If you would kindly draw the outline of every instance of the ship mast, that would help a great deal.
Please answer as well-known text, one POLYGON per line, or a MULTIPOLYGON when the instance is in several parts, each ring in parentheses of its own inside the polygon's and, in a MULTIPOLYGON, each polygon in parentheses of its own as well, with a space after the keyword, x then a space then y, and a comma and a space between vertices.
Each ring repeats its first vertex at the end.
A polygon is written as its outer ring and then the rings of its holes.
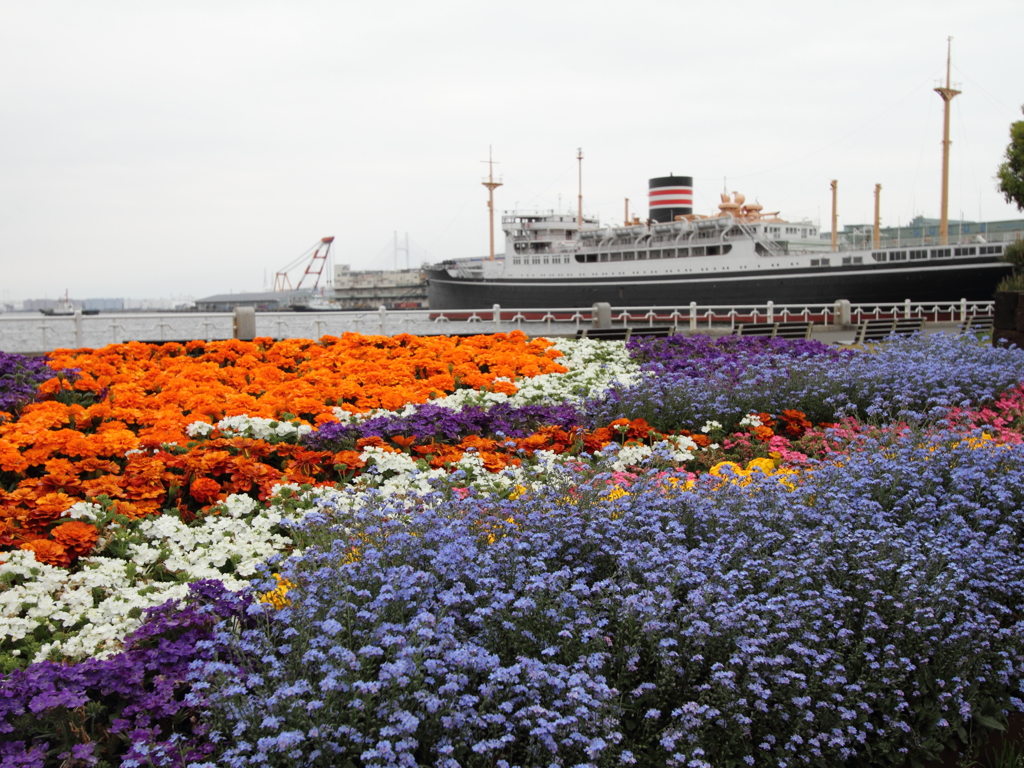
POLYGON ((577 157, 579 168, 578 199, 578 229, 581 233, 583 220, 582 213, 582 161, 583 157, 581 148, 578 148, 578 153, 577 157))
POLYGON ((948 198, 950 130, 950 101, 962 92, 952 88, 950 79, 951 59, 951 44, 952 36, 947 39, 947 74, 945 87, 938 87, 934 89, 944 101, 944 122, 943 145, 940 235, 940 244, 944 245, 948 244, 948 198))
POLYGON ((882 185, 876 183, 874 195, 874 216, 873 239, 873 249, 879 249, 880 245, 880 194, 882 185))
POLYGON ((495 181, 493 177, 493 168, 494 162, 492 156, 492 149, 489 145, 489 157, 488 161, 481 161, 489 163, 489 178, 481 183, 489 190, 488 211, 489 209, 489 238, 490 242, 489 259, 494 261, 495 257, 494 218, 494 189, 503 185, 501 181, 495 181))
POLYGON ((837 252, 837 192, 838 180, 831 180, 830 185, 832 194, 831 237, 831 244, 832 252, 837 252))

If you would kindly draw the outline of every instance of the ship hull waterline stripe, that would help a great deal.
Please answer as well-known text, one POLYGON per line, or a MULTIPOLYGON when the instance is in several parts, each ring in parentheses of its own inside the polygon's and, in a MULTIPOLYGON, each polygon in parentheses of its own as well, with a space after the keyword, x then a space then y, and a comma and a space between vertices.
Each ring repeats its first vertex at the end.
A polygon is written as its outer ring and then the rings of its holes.
MULTIPOLYGON (((462 286, 484 286, 489 288, 502 286, 528 288, 545 287, 569 288, 574 286, 603 287, 611 285, 638 286, 686 283, 735 282, 750 280, 766 280, 782 278, 819 279, 826 275, 838 278, 844 277, 871 276, 875 277, 905 274, 919 275, 965 269, 964 265, 930 266, 926 272, 920 269, 854 270, 840 270, 824 267, 818 273, 798 272, 753 272, 744 275, 730 276, 725 272, 719 275, 697 276, 661 277, 653 276, 649 279, 629 280, 613 277, 596 280, 542 278, 534 280, 484 279, 474 279, 431 277, 431 282, 462 286)), ((971 265, 971 271, 978 269, 1007 268, 1005 263, 971 265)))

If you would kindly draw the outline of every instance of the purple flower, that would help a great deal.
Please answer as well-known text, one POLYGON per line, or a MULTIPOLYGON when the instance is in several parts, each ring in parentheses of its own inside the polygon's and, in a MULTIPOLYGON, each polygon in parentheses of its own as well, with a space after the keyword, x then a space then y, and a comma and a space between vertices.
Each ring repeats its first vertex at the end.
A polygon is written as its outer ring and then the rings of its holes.
POLYGON ((48 759, 76 759, 86 766, 121 755, 125 766, 138 759, 140 765, 156 764, 179 768, 210 753, 214 747, 202 737, 206 727, 187 718, 190 706, 183 701, 189 689, 188 672, 191 663, 212 658, 217 650, 213 628, 219 620, 240 621, 248 602, 243 596, 227 591, 220 582, 205 580, 191 585, 190 597, 182 606, 174 601, 147 611, 145 622, 126 641, 126 651, 104 660, 91 659, 71 666, 45 661, 0 677, 0 751, 4 765, 49 765, 48 759), (66 734, 61 738, 76 738, 74 734, 88 734, 92 740, 59 744, 47 743, 43 738, 56 732, 66 734), (191 744, 181 738, 195 739, 191 744))
POLYGON ((0 411, 16 413, 27 403, 35 399, 38 386, 48 379, 58 374, 48 366, 45 358, 0 352, 0 411))
POLYGON ((504 402, 489 407, 473 406, 455 410, 430 403, 417 406, 413 414, 406 416, 379 416, 358 424, 346 424, 330 422, 321 426, 305 438, 305 443, 316 450, 337 450, 353 447, 357 439, 368 437, 390 438, 395 436, 416 437, 422 442, 459 443, 468 433, 488 437, 527 437, 543 426, 575 427, 581 423, 580 414, 573 405, 551 406, 532 405, 517 407, 504 402))

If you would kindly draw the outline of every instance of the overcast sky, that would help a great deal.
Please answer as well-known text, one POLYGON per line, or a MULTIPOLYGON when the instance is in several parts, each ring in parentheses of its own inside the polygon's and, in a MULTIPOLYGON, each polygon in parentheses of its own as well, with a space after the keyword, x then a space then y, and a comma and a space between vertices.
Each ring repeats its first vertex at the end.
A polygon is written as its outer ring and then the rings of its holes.
POLYGON ((997 192, 993 178, 1024 100, 1024 69, 1019 50, 1024 8, 1020 0, 685 2, 681 0, 583 1, 373 0, 0 0, 0 301, 57 296, 154 298, 254 290, 324 236, 334 235, 334 260, 361 269, 394 267, 394 233, 410 239, 413 263, 485 254, 488 244, 485 177, 490 146, 504 185, 496 191, 496 209, 576 209, 578 148, 583 148, 584 213, 621 221, 625 197, 645 217, 648 178, 670 174, 694 176, 696 212, 714 212, 722 188, 740 191, 789 220, 810 218, 829 228, 831 179, 838 179, 840 226, 872 221, 874 184, 882 184, 882 224, 906 223, 915 215, 939 217, 943 102, 932 89, 945 78, 947 36, 953 35, 953 81, 964 93, 953 100, 950 219, 987 220, 1024 217, 997 192))

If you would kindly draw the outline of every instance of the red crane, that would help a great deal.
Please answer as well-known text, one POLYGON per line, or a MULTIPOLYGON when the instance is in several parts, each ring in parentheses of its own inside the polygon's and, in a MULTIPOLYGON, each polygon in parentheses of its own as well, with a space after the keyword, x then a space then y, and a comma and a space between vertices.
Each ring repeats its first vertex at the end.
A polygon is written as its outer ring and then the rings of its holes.
POLYGON ((325 267, 329 267, 329 256, 334 237, 325 237, 281 270, 276 273, 273 291, 300 290, 307 278, 312 277, 314 291, 319 285, 320 279, 325 267), (307 262, 305 270, 297 285, 292 286, 288 273, 303 262, 307 262))

